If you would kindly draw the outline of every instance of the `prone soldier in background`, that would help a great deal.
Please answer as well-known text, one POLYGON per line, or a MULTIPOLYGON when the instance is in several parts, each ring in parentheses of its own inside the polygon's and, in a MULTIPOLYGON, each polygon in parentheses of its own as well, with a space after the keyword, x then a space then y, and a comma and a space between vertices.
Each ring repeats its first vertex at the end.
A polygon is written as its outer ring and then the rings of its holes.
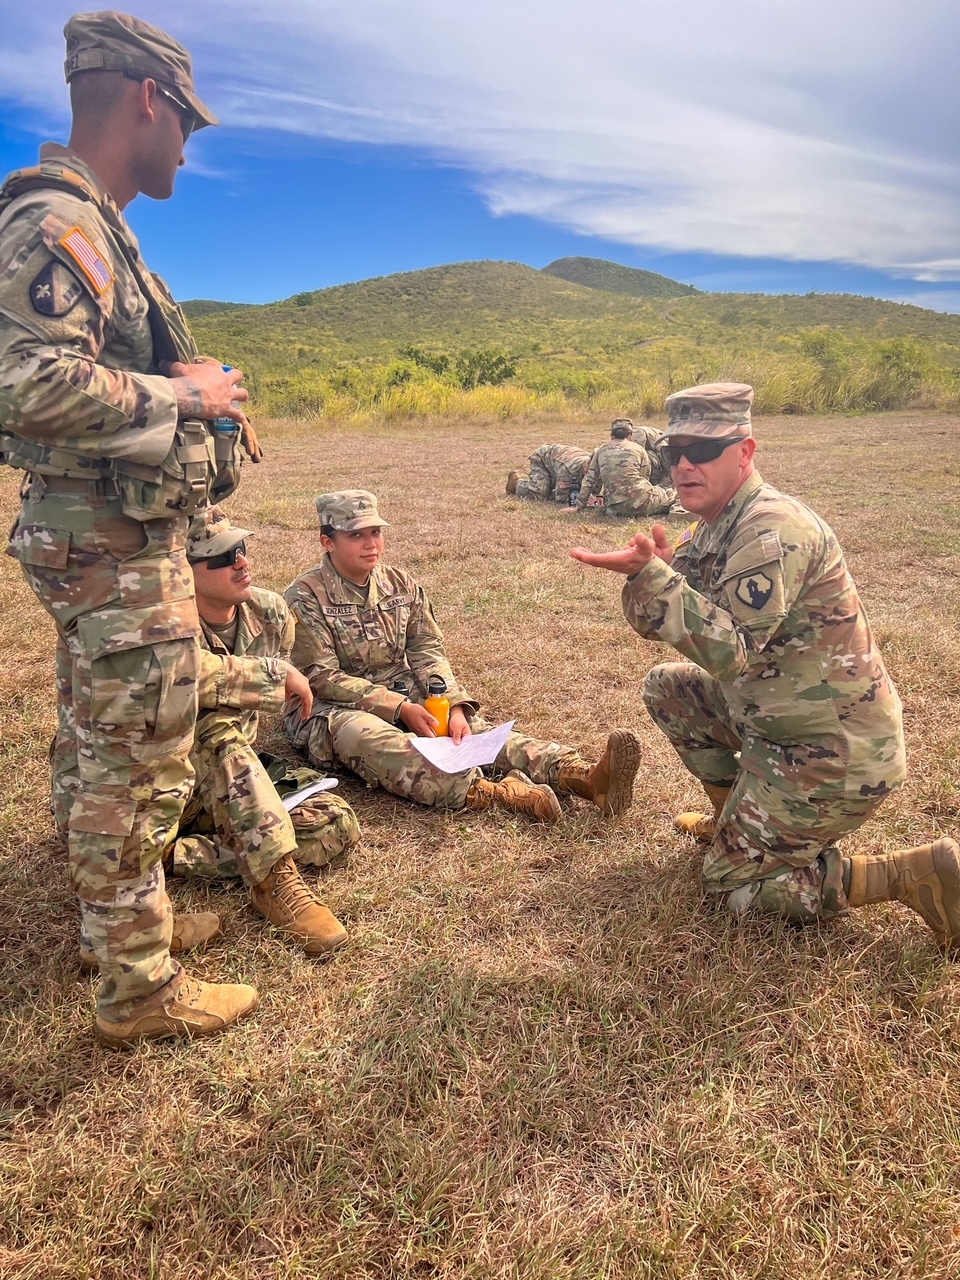
POLYGON ((164 32, 128 15, 107 11, 71 17, 65 29, 73 122, 68 147, 45 143, 38 167, 11 174, 0 195, 0 452, 5 463, 25 471, 22 506, 10 549, 57 628, 58 751, 76 766, 61 815, 68 829, 70 880, 80 900, 83 927, 102 974, 94 1032, 106 1045, 125 1046, 142 1039, 216 1033, 254 1010, 258 997, 252 986, 206 984, 190 978, 169 951, 174 937, 184 945, 204 941, 217 926, 216 916, 181 919, 175 930, 161 862, 193 785, 190 765, 201 667, 200 628, 184 546, 189 514, 237 485, 241 431, 254 461, 260 449, 240 407, 247 397, 239 372, 200 358, 182 314, 162 281, 147 271, 121 211, 139 194, 168 199, 190 133, 217 120, 195 94, 189 53, 164 32), (213 442, 208 423, 228 418, 238 425, 213 442))
POLYGON ((651 452, 633 440, 634 426, 628 419, 619 419, 612 423, 610 440, 600 445, 591 456, 575 503, 566 510, 582 512, 595 496, 602 494, 603 503, 600 509, 605 515, 620 517, 650 516, 669 513, 676 500, 675 489, 652 483, 651 452))
POLYGON ((553 501, 562 506, 568 506, 575 501, 587 466, 590 460, 590 453, 576 446, 560 444, 546 444, 539 447, 529 458, 529 476, 523 477, 519 471, 511 471, 508 476, 505 490, 506 494, 537 501, 553 501))
POLYGON ((321 563, 300 576, 284 594, 298 622, 292 659, 308 677, 316 698, 312 715, 306 717, 290 705, 284 715, 290 740, 319 768, 339 761, 369 783, 426 806, 483 810, 495 805, 543 821, 556 821, 562 814, 554 789, 589 800, 603 812, 615 816, 629 807, 641 750, 633 733, 620 729, 611 732, 600 760, 590 765, 572 747, 511 732, 492 769, 498 780, 487 779, 478 767, 447 774, 433 766, 412 745, 409 735, 432 736, 439 725, 425 704, 432 680, 443 685, 449 704, 449 735, 457 744, 472 731, 491 727, 479 714, 479 704, 459 685, 446 656, 441 632, 424 589, 404 570, 381 564, 385 523, 379 516, 376 497, 367 491, 343 491, 321 495, 316 501, 325 555, 321 563))

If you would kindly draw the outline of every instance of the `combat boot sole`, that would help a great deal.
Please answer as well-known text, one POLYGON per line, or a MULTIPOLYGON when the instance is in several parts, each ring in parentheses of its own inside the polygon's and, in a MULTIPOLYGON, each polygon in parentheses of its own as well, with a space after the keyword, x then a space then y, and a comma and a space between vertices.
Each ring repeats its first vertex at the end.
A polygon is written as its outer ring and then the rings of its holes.
POLYGON ((208 984, 192 978, 185 978, 173 997, 160 1007, 118 1022, 107 1021, 97 1016, 94 1026, 94 1036, 102 1046, 115 1049, 131 1048, 141 1043, 171 1039, 192 1039, 219 1034, 253 1014, 259 1005, 259 995, 254 987, 243 984, 208 984))
POLYGON ((633 802, 633 787, 641 758, 641 747, 636 737, 630 730, 621 729, 613 731, 608 739, 609 763, 609 780, 607 793, 603 800, 603 811, 610 816, 617 816, 631 807, 633 802))

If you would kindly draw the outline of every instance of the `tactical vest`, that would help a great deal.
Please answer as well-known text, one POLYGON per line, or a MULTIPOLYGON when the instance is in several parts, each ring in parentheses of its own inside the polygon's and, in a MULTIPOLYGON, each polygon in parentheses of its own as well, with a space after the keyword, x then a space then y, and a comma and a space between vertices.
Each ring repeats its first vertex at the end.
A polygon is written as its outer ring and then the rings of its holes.
MULTIPOLYGON (((241 461, 239 423, 224 431, 201 419, 179 419, 169 452, 159 465, 147 465, 125 458, 95 458, 24 439, 0 426, 0 464, 47 476, 84 480, 111 479, 116 485, 125 515, 141 521, 191 514, 230 495, 239 485, 241 461)), ((180 312, 172 302, 170 316, 156 299, 156 284, 148 281, 123 233, 123 223, 82 177, 59 162, 47 161, 11 174, 0 189, 0 218, 20 195, 53 188, 94 204, 147 304, 155 370, 163 360, 192 363, 196 355, 180 312)))

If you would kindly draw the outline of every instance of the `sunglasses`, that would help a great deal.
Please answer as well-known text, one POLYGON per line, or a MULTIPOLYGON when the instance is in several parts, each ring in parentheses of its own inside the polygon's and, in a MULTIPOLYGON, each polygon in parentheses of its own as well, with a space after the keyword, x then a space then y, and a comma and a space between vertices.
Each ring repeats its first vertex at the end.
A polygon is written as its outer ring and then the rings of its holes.
POLYGON ((684 456, 692 464, 697 465, 710 462, 719 458, 723 451, 731 445, 741 442, 748 437, 733 437, 720 439, 701 439, 682 444, 666 443, 662 446, 671 467, 677 467, 684 456))
POLYGON ((157 92, 177 108, 181 116, 181 127, 185 143, 193 132, 197 122, 193 111, 190 106, 165 87, 157 83, 157 92))
POLYGON ((231 549, 219 555, 207 558, 203 561, 209 570, 216 570, 234 566, 240 557, 246 557, 246 546, 245 541, 241 541, 231 549))

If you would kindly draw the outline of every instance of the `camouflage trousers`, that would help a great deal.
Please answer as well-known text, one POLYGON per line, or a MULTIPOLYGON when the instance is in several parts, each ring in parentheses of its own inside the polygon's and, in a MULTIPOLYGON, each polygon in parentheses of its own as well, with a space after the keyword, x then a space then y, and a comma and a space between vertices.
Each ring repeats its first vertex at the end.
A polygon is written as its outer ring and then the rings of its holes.
POLYGON ((650 486, 646 491, 632 498, 605 502, 602 512, 608 516, 625 518, 644 517, 667 514, 676 500, 676 492, 673 488, 650 486))
POLYGON ((529 460, 530 470, 529 475, 518 480, 515 493, 517 497, 538 501, 547 501, 551 499, 562 505, 569 505, 571 497, 571 488, 579 489, 582 477, 582 469, 578 468, 575 474, 565 464, 558 464, 555 478, 535 453, 529 460))
MULTIPOLYGON (((241 877, 248 886, 261 882, 279 859, 291 853, 298 865, 320 867, 344 856, 359 843, 359 828, 355 812, 345 800, 328 792, 318 793, 289 814, 266 767, 243 732, 235 714, 206 710, 199 717, 191 760, 196 776, 194 796, 187 802, 173 854, 173 873, 193 877, 241 877)), ((321 776, 313 774, 297 779, 302 786, 321 776)))
POLYGON ((58 729, 53 750, 57 819, 67 831, 71 885, 79 898, 84 930, 96 953, 102 977, 98 998, 98 1013, 108 1020, 124 1020, 133 1008, 160 1004, 178 987, 183 969, 169 956, 172 916, 160 856, 176 830, 194 776, 189 759, 196 716, 200 652, 192 576, 184 556, 185 518, 141 523, 125 517, 109 483, 37 479, 28 487, 10 549, 57 628, 58 729))
POLYGON ((877 808, 884 798, 844 794, 841 788, 825 795, 823 784, 811 782, 809 790, 779 780, 766 763, 767 755, 744 725, 733 721, 719 682, 694 663, 669 663, 656 666, 645 677, 643 699, 657 726, 666 734, 686 768, 702 782, 731 788, 719 821, 716 837, 705 855, 702 872, 705 891, 723 897, 727 908, 738 915, 749 911, 767 913, 806 923, 843 914, 848 908, 842 882, 842 859, 835 842, 859 828, 877 808))
MULTIPOLYGON (((324 709, 312 715, 306 737, 300 729, 295 740, 315 767, 323 767, 335 759, 372 785, 380 786, 393 794, 427 806, 462 809, 469 789, 484 773, 478 768, 451 775, 435 768, 412 746, 411 735, 370 713, 344 709, 324 709)), ((518 768, 529 775, 536 783, 556 785, 560 762, 578 757, 573 748, 512 733, 489 771, 496 777, 518 768)), ((493 726, 476 715, 470 720, 473 732, 481 732, 493 726)))

